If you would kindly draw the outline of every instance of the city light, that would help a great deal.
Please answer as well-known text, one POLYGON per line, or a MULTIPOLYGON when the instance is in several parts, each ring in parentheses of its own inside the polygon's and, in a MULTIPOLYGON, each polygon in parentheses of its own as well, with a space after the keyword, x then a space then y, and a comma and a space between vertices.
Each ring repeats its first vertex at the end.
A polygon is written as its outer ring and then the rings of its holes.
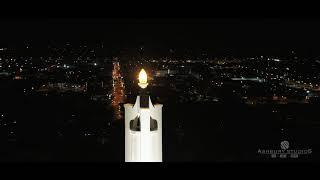
POLYGON ((124 88, 123 84, 124 84, 122 76, 120 70, 120 64, 119 62, 115 62, 113 63, 112 78, 112 91, 111 95, 112 99, 111 104, 114 110, 115 114, 115 118, 118 120, 122 118, 122 113, 120 107, 120 103, 123 103, 125 99, 125 95, 124 88))

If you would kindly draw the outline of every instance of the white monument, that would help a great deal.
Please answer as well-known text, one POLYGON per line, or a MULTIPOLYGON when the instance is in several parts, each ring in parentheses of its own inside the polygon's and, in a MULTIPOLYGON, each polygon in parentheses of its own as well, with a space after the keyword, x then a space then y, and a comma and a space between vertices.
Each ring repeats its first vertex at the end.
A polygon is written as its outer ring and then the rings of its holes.
POLYGON ((139 81, 138 85, 142 88, 139 96, 137 96, 135 104, 124 104, 125 112, 125 162, 162 162, 162 104, 157 104, 153 105, 149 96, 145 94, 145 89, 148 85, 147 80, 147 75, 143 68, 139 74, 139 81))

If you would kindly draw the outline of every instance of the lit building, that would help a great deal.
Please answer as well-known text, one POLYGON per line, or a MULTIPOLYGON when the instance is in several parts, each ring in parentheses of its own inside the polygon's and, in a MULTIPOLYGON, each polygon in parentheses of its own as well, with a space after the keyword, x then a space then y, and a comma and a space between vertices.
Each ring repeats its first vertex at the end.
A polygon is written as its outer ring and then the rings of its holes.
POLYGON ((160 104, 153 105, 149 96, 143 93, 144 89, 148 86, 147 79, 147 75, 143 69, 142 69, 139 75, 139 85, 142 89, 141 94, 137 98, 135 104, 124 104, 125 112, 125 162, 162 162, 162 105, 160 104))

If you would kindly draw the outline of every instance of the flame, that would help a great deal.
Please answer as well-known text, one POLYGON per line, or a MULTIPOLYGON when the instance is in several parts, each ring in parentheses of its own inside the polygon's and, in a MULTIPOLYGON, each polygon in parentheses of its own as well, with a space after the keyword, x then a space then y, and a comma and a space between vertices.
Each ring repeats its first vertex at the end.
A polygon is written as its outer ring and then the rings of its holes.
POLYGON ((139 78, 137 79, 139 79, 139 83, 144 84, 148 83, 147 82, 147 74, 145 70, 143 69, 142 68, 139 74, 139 78))

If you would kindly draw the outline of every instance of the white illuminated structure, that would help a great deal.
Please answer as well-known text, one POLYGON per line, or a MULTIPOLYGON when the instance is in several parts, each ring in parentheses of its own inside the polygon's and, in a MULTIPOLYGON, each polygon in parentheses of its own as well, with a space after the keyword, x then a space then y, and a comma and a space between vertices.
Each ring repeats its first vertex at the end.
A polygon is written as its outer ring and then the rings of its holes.
MULTIPOLYGON (((162 105, 160 104, 153 105, 149 96, 145 95, 143 93, 139 96, 137 96, 135 104, 124 104, 125 112, 125 162, 162 162, 162 105)), ((146 72, 142 69, 139 75, 139 86, 144 90, 147 86, 147 76, 146 72)))

